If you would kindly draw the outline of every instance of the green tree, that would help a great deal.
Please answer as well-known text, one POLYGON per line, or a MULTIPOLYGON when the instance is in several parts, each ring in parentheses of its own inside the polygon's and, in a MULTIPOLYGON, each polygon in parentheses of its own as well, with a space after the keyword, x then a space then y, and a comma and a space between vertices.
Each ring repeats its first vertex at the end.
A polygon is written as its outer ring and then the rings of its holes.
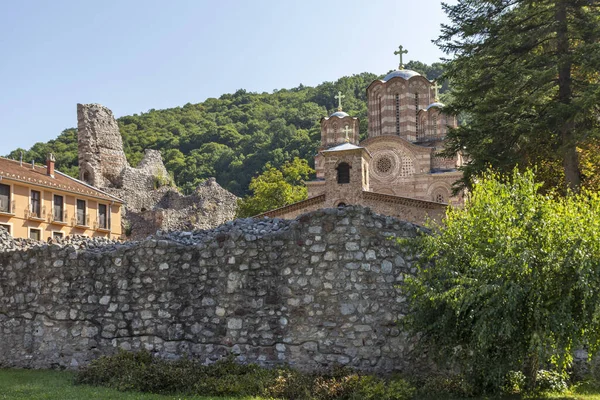
POLYGON ((253 178, 249 186, 253 194, 238 201, 238 217, 245 217, 253 216, 269 210, 285 206, 303 200, 307 198, 307 190, 304 182, 314 171, 305 160, 294 158, 293 162, 287 162, 279 169, 273 167, 268 163, 264 171, 260 176, 253 178))
POLYGON ((561 170, 546 174, 555 180, 546 182, 550 187, 564 182, 563 190, 569 189, 577 191, 581 185, 582 173, 577 149, 580 143, 590 137, 599 136, 600 71, 600 3, 588 0, 460 0, 454 5, 445 4, 444 9, 452 23, 444 26, 437 44, 454 58, 446 66, 445 78, 450 79, 453 90, 448 110, 458 115, 468 113, 468 123, 449 133, 448 154, 466 150, 472 161, 466 166, 463 184, 469 185, 475 177, 490 165, 500 171, 509 172, 515 165, 540 167, 559 165, 561 170))
POLYGON ((551 366, 562 372, 572 362, 572 353, 576 346, 585 346, 593 353, 597 352, 600 338, 600 196, 594 191, 566 197, 542 194, 530 170, 522 174, 515 170, 511 178, 502 178, 494 173, 488 173, 476 184, 464 209, 450 209, 444 223, 430 235, 424 234, 413 243, 421 255, 416 275, 405 282, 411 310, 406 320, 408 327, 419 333, 424 344, 441 360, 457 363, 476 386, 483 391, 498 390, 509 371, 522 371, 528 379, 530 389, 535 387, 536 370, 551 366))

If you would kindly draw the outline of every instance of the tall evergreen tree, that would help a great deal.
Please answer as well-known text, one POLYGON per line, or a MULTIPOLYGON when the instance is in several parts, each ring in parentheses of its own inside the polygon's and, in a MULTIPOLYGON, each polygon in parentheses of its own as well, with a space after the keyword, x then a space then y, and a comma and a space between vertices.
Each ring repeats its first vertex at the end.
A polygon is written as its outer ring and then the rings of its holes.
POLYGON ((448 54, 454 56, 447 66, 445 76, 450 79, 453 90, 448 110, 464 116, 467 123, 449 133, 448 154, 464 150, 472 161, 466 166, 463 184, 469 187, 474 177, 490 166, 503 171, 509 171, 516 165, 525 166, 538 165, 538 174, 547 179, 548 184, 578 191, 582 183, 579 148, 600 135, 600 2, 596 0, 459 0, 456 5, 443 4, 451 23, 442 27, 442 33, 436 43, 448 54))

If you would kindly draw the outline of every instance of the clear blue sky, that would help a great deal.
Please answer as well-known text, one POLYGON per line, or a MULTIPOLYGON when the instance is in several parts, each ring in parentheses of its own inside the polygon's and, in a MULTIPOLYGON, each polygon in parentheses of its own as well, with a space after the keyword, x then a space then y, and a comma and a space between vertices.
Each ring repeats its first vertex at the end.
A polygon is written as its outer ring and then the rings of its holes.
POLYGON ((199 1, 110 0, 99 2, 77 0, 33 1, 0 0, 0 156, 18 147, 28 148, 36 142, 55 138, 63 129, 76 126, 76 103, 99 103, 111 108, 117 117, 145 111, 196 103, 240 89, 259 92, 304 85, 313 85, 361 72, 384 73, 397 67, 397 57, 392 54, 401 43, 410 51, 405 60, 417 60, 428 63, 438 61, 444 54, 430 41, 438 37, 441 23, 446 21, 439 0, 309 0, 199 1))

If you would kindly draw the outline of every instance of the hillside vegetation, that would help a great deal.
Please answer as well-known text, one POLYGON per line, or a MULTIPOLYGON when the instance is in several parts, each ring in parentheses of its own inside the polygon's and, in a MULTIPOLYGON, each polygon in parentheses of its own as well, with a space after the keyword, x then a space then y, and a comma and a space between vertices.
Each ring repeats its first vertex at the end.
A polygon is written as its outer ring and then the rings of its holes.
MULTIPOLYGON (((142 159, 145 148, 160 150, 168 171, 174 176, 176 184, 185 192, 189 192, 208 177, 215 177, 220 185, 239 196, 247 195, 250 180, 262 172, 267 163, 276 168, 297 157, 313 164, 313 157, 320 142, 320 119, 334 111, 338 105, 334 97, 339 90, 346 96, 343 101, 344 111, 361 119, 360 130, 364 138, 367 131, 366 87, 380 76, 370 73, 362 73, 349 77, 343 77, 335 82, 325 82, 315 87, 301 85, 291 89, 276 90, 272 93, 252 93, 241 89, 232 94, 224 94, 218 99, 210 98, 201 103, 161 110, 152 109, 147 112, 119 118, 118 122, 123 138, 126 155, 130 164, 135 166, 142 159)), ((57 169, 76 177, 78 173, 77 160, 77 129, 69 128, 64 130, 57 138, 46 143, 37 143, 29 150, 17 149, 7 156, 18 159, 22 150, 26 161, 45 162, 47 153, 54 152, 57 159, 57 169)), ((406 67, 425 74, 429 79, 436 79, 442 72, 442 64, 427 65, 419 62, 410 62, 406 67)))

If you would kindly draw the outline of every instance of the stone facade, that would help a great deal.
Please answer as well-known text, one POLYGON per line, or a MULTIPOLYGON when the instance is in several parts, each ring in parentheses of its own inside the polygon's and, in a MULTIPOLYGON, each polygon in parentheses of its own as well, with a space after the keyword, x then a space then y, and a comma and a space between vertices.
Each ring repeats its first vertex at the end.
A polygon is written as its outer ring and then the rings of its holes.
POLYGON ((188 356, 210 363, 232 353, 242 362, 256 362, 265 366, 287 364, 309 370, 340 364, 380 373, 415 370, 418 356, 398 325, 407 310, 401 283, 413 270, 413 259, 392 239, 414 237, 421 228, 413 224, 375 214, 361 207, 314 211, 294 219, 235 220, 213 230, 164 234, 139 242, 53 245, 41 245, 21 251, 5 244, 10 238, 0 238, 0 270, 0 367, 48 368, 53 367, 75 368, 101 355, 112 354, 118 349, 135 350, 144 348, 166 359, 188 356))
POLYGON ((389 74, 382 80, 376 80, 367 88, 368 108, 368 138, 359 143, 359 120, 342 111, 341 107, 331 115, 321 120, 321 146, 315 158, 316 180, 307 183, 309 201, 270 211, 264 215, 292 218, 301 213, 311 210, 317 197, 325 208, 351 204, 367 206, 380 213, 396 216, 413 222, 422 223, 428 218, 441 219, 444 214, 443 210, 448 204, 459 206, 463 205, 463 195, 452 195, 452 185, 463 176, 458 169, 464 163, 461 153, 449 158, 443 158, 438 155, 444 148, 447 128, 457 126, 456 118, 443 112, 444 105, 437 100, 437 86, 414 71, 400 69, 389 74), (338 178, 338 167, 340 163, 347 163, 351 166, 350 182, 341 182, 338 178))
POLYGON ((213 178, 200 185, 192 195, 184 196, 174 186, 171 178, 164 165, 159 151, 147 149, 143 159, 137 167, 131 167, 126 160, 118 125, 111 111, 107 108, 98 104, 78 104, 78 135, 80 178, 89 184, 99 187, 104 191, 124 200, 126 205, 123 209, 123 230, 129 239, 143 238, 161 229, 205 229, 217 226, 234 218, 237 205, 237 197, 219 186, 213 178))

